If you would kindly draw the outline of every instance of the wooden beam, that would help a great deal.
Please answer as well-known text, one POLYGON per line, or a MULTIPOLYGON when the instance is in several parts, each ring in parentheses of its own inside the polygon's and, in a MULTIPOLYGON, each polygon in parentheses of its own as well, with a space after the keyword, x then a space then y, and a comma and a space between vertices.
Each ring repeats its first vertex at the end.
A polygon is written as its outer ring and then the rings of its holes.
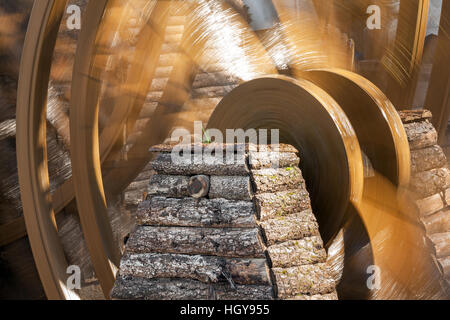
POLYGON ((412 104, 415 88, 415 78, 419 69, 422 59, 428 18, 429 4, 429 0, 400 0, 400 8, 396 38, 392 49, 388 51, 382 62, 386 71, 390 76, 389 83, 387 87, 387 96, 394 104, 399 109, 403 109, 412 104))
POLYGON ((448 121, 450 117, 450 70, 449 66, 450 58, 450 1, 444 1, 442 9, 439 33, 437 46, 433 63, 433 68, 426 101, 426 106, 433 114, 433 123, 439 134, 439 142, 443 143, 445 138, 448 121))

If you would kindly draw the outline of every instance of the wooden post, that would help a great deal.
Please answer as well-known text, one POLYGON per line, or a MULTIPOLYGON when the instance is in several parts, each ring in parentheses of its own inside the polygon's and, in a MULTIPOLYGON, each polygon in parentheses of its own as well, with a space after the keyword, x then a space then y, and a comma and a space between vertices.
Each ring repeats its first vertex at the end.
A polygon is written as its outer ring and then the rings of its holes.
POLYGON ((450 117, 450 70, 449 66, 450 58, 450 1, 444 1, 443 3, 438 40, 436 51, 433 63, 433 68, 426 101, 426 106, 433 114, 433 123, 439 135, 439 143, 443 143, 445 139, 447 125, 450 117))

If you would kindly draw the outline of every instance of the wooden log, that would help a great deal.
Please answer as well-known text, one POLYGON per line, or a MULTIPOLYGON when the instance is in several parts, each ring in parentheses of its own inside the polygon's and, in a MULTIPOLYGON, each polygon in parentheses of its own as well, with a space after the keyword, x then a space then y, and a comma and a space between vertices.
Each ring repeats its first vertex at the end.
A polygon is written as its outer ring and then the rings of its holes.
POLYGON ((411 150, 411 167, 412 173, 422 172, 438 168, 443 167, 447 165, 447 159, 441 147, 437 145, 418 150, 411 150))
POLYGON ((196 280, 206 283, 215 283, 227 281, 227 277, 231 277, 232 281, 236 284, 249 284, 270 285, 270 280, 265 259, 229 259, 217 257, 168 254, 126 254, 122 259, 120 267, 120 276, 131 276, 149 279, 160 278, 180 278, 196 280))
POLYGON ((450 187, 450 170, 445 167, 443 168, 435 169, 423 172, 417 174, 412 177, 410 185, 412 190, 418 197, 422 199, 444 191, 450 187))
POLYGON ((289 215, 294 213, 298 213, 302 212, 302 221, 310 221, 314 216, 311 210, 311 204, 308 192, 304 189, 297 189, 274 193, 263 193, 255 196, 255 200, 258 216, 261 221, 266 221, 266 220, 289 215))
POLYGON ((242 81, 238 78, 233 76, 228 73, 224 72, 216 72, 212 73, 198 73, 193 84, 193 89, 203 88, 208 87, 218 86, 235 85, 240 83, 242 81))
POLYGON ((305 182, 303 178, 302 174, 299 168, 295 167, 287 167, 289 168, 276 169, 272 169, 252 170, 252 177, 255 187, 255 192, 258 194, 262 193, 286 191, 288 190, 305 188, 305 182))
POLYGON ((283 269, 281 268, 275 268, 272 270, 275 276, 278 296, 281 299, 286 299, 298 296, 299 295, 320 295, 332 293, 335 291, 335 283, 330 276, 328 270, 328 266, 323 263, 318 264, 301 266, 283 269))
POLYGON ((450 233, 448 230, 448 232, 429 235, 429 237, 435 245, 436 253, 437 258, 444 258, 448 256, 450 256, 450 233))
POLYGON ((406 110, 404 111, 399 111, 399 114, 404 124, 408 123, 417 122, 421 122, 427 120, 431 120, 433 116, 432 117, 432 113, 428 110, 406 110))
POLYGON ((250 177, 246 176, 212 176, 210 182, 211 183, 210 188, 209 197, 213 199, 216 198, 222 198, 230 200, 241 200, 248 201, 252 200, 252 196, 251 185, 250 177))
POLYGON ((273 290, 271 286, 263 285, 264 286, 250 285, 236 285, 234 289, 230 284, 208 284, 193 280, 177 279, 148 279, 128 276, 124 277, 120 276, 116 279, 116 284, 111 295, 111 299, 124 300, 269 300, 273 299, 273 290))
POLYGON ((183 33, 185 28, 184 25, 171 25, 167 26, 165 33, 168 34, 181 34, 183 33))
POLYGON ((410 146, 412 150, 430 147, 437 144, 438 135, 435 129, 432 124, 428 121, 418 122, 408 123, 404 125, 407 135, 410 146))
POLYGON ((126 208, 135 208, 143 201, 144 201, 147 196, 146 192, 142 190, 131 190, 129 191, 125 191, 123 195, 123 202, 126 208))
POLYGON ((260 225, 262 233, 267 245, 270 246, 292 240, 300 240, 315 236, 319 236, 319 226, 315 220, 306 221, 302 221, 304 215, 301 213, 295 214, 284 217, 280 217, 262 222, 260 225))
POLYGON ((247 176, 249 172, 246 163, 245 155, 241 154, 236 154, 233 161, 227 161, 225 155, 224 157, 206 154, 192 155, 180 157, 174 156, 170 153, 161 153, 152 163, 154 170, 161 174, 176 175, 182 175, 186 176, 193 175, 229 176, 247 176))
MULTIPOLYGON (((206 152, 210 152, 216 150, 228 151, 232 151, 241 153, 246 152, 246 153, 253 152, 293 153, 297 154, 299 151, 294 147, 290 145, 286 144, 271 144, 267 145, 247 143, 244 144, 240 143, 217 143, 214 142, 210 143, 194 143, 184 145, 190 147, 190 152, 194 153, 194 150, 200 149, 206 152)), ((167 143, 156 145, 151 147, 149 151, 151 152, 164 153, 171 153, 175 147, 180 145, 177 143, 167 143)))
POLYGON ((426 198, 425 199, 417 200, 416 203, 421 217, 426 217, 435 213, 444 208, 445 206, 443 199, 443 195, 439 193, 426 198))
POLYGON ((425 226, 427 233, 427 234, 431 234, 442 233, 450 231, 450 209, 448 209, 426 217, 422 219, 422 221, 425 226))
POLYGON ((254 170, 266 169, 270 168, 274 169, 290 167, 296 167, 299 165, 300 161, 299 157, 294 153, 272 152, 249 152, 249 164, 251 169, 254 170))
POLYGON ((335 292, 327 294, 312 295, 298 295, 294 297, 286 299, 287 300, 309 301, 321 301, 319 300, 327 301, 338 300, 338 296, 336 290, 335 292))
POLYGON ((255 211, 253 203, 249 201, 233 201, 222 199, 204 199, 198 200, 191 198, 180 199, 160 197, 154 197, 141 203, 137 211, 136 217, 138 225, 169 226, 192 227, 222 227, 245 228, 256 228, 255 215, 255 211))
POLYGON ((207 196, 209 192, 210 186, 210 179, 208 176, 202 175, 196 175, 198 176, 191 177, 189 181, 188 190, 189 195, 194 198, 199 199, 207 196))
POLYGON ((188 188, 189 186, 189 177, 184 176, 162 175, 157 174, 152 176, 149 183, 148 188, 148 194, 152 196, 162 196, 178 198, 189 196, 188 188))
POLYGON ((267 250, 273 268, 287 268, 291 267, 317 263, 321 263, 326 261, 327 255, 323 247, 323 243, 320 237, 311 237, 300 240, 290 241, 268 247, 267 250))
POLYGON ((251 229, 233 228, 225 229, 203 228, 157 227, 139 226, 136 230, 130 237, 127 244, 127 251, 133 253, 172 253, 176 254, 209 255, 227 257, 243 257, 260 258, 264 257, 258 229, 251 229))
POLYGON ((202 88, 197 88, 192 90, 191 97, 192 99, 209 98, 219 98, 224 97, 234 89, 238 85, 227 85, 223 86, 214 86, 202 88))
MULTIPOLYGON (((153 79, 149 92, 160 92, 164 91, 169 81, 169 78, 154 78, 156 79, 153 79)), ((169 66, 171 65, 170 63, 169 66)))

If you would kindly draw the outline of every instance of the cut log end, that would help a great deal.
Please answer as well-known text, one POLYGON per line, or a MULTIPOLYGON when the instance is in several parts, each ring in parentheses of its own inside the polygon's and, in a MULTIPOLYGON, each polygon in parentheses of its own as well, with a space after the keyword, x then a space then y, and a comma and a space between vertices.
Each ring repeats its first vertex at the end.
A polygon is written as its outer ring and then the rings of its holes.
POLYGON ((208 176, 202 175, 192 177, 189 181, 188 190, 189 195, 192 197, 197 199, 205 197, 208 195, 210 187, 210 179, 208 176))

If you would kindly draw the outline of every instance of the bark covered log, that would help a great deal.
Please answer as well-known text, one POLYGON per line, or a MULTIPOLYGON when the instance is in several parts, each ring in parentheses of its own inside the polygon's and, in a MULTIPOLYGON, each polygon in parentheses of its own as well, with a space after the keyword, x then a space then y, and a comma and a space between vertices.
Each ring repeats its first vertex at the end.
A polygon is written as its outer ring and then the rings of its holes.
POLYGON ((429 234, 443 233, 450 230, 450 210, 445 210, 424 218, 422 220, 425 226, 428 235, 429 234))
POLYGON ((228 284, 208 284, 193 280, 177 279, 149 279, 127 276, 123 277, 119 276, 111 295, 111 299, 130 300, 269 300, 273 299, 273 290, 271 286, 245 285, 238 285, 234 288, 228 284))
POLYGON ((319 236, 319 227, 316 221, 312 219, 308 221, 301 221, 305 216, 301 213, 295 214, 284 217, 280 217, 262 222, 261 227, 265 239, 268 246, 274 245, 278 243, 282 243, 291 240, 300 240, 308 237, 319 236))
POLYGON ((140 226, 136 230, 130 237, 127 244, 127 251, 133 253, 168 253, 179 254, 202 255, 209 255, 227 257, 243 257, 260 258, 264 257, 258 229, 244 229, 236 228, 224 229, 200 228, 156 227, 140 226))
POLYGON ((233 201, 222 199, 204 199, 198 200, 191 198, 179 199, 160 197, 154 197, 141 203, 137 211, 137 223, 141 225, 166 226, 195 227, 228 227, 251 228, 256 227, 254 206, 252 202, 238 201, 233 201))
POLYGON ((405 111, 400 111, 399 114, 404 124, 414 122, 421 122, 425 120, 431 120, 432 116, 432 113, 428 110, 407 110, 405 111))
POLYGON ((322 301, 320 300, 327 301, 338 300, 338 296, 336 290, 335 292, 326 294, 310 295, 298 295, 294 297, 286 299, 287 300, 307 301, 322 301))
POLYGON ((412 190, 416 193, 418 197, 422 199, 444 191, 450 186, 450 170, 445 167, 443 168, 435 169, 428 171, 419 173, 415 175, 411 180, 411 186, 412 190))
POLYGON ((443 198, 443 194, 439 193, 423 199, 419 200, 416 201, 417 206, 421 217, 426 217, 435 213, 441 210, 445 207, 445 204, 443 198))
POLYGON ((210 182, 211 183, 210 188, 209 197, 213 199, 216 198, 222 198, 232 200, 238 200, 251 201, 252 199, 251 182, 249 177, 239 176, 212 176, 210 182))
POLYGON ((148 195, 155 196, 162 196, 178 198, 189 196, 188 190, 189 182, 189 177, 182 176, 160 175, 158 174, 151 177, 150 182, 148 188, 148 195))
POLYGON ((320 237, 312 237, 299 240, 289 241, 271 246, 267 249, 271 262, 273 268, 286 268, 310 264, 325 262, 327 258, 326 252, 323 247, 323 243, 320 237))
POLYGON ((422 149, 411 151, 411 167, 412 173, 422 172, 446 166, 447 160, 445 155, 441 147, 437 145, 422 149))
POLYGON ((181 156, 173 159, 172 154, 166 153, 161 153, 154 161, 152 165, 154 170, 162 174, 187 176, 192 175, 230 176, 247 176, 249 172, 246 163, 245 154, 236 154, 233 161, 227 161, 226 156, 222 157, 207 154, 189 155, 185 157, 181 156))
POLYGON ((410 146, 412 150, 424 148, 433 146, 437 144, 438 135, 435 129, 432 124, 428 121, 423 121, 421 122, 416 122, 408 123, 404 125, 410 146))
POLYGON ((289 168, 276 169, 272 169, 252 170, 252 177, 255 187, 255 193, 261 193, 276 192, 285 191, 293 189, 300 189, 305 187, 305 182, 302 175, 301 171, 296 167, 287 167, 289 168))
POLYGON ((250 169, 257 170, 271 168, 275 169, 282 168, 291 167, 295 167, 299 165, 300 161, 299 157, 295 153, 273 152, 249 152, 249 159, 250 169))
POLYGON ((132 276, 150 279, 157 278, 180 278, 196 280, 207 283, 214 283, 228 281, 227 277, 231 277, 232 281, 237 284, 249 284, 270 285, 268 270, 265 259, 242 259, 224 258, 208 256, 201 256, 170 254, 126 254, 122 259, 119 273, 123 276, 132 276))
POLYGON ((228 85, 224 86, 213 86, 209 87, 197 88, 192 90, 191 96, 193 99, 204 98, 212 98, 223 97, 225 96, 233 90, 236 86, 237 85, 228 85))
POLYGON ((429 237, 433 242, 435 246, 437 259, 438 258, 444 258, 448 256, 450 256, 450 232, 444 232, 446 233, 441 233, 430 235, 429 236, 429 237))
POLYGON ((232 76, 228 73, 221 71, 223 72, 205 73, 198 73, 193 84, 193 89, 203 88, 216 86, 220 86, 235 85, 240 83, 240 79, 232 76))
POLYGON ((335 284, 329 274, 327 264, 315 264, 283 269, 278 268, 274 268, 273 271, 277 284, 278 297, 282 299, 291 298, 300 295, 309 295, 328 294, 334 292, 335 288, 335 284))
POLYGON ((311 208, 311 204, 308 192, 304 189, 299 189, 273 193, 264 193, 255 196, 255 201, 260 221, 264 221, 278 217, 301 212, 305 214, 301 218, 308 220, 314 217, 311 211, 306 211, 311 208))

